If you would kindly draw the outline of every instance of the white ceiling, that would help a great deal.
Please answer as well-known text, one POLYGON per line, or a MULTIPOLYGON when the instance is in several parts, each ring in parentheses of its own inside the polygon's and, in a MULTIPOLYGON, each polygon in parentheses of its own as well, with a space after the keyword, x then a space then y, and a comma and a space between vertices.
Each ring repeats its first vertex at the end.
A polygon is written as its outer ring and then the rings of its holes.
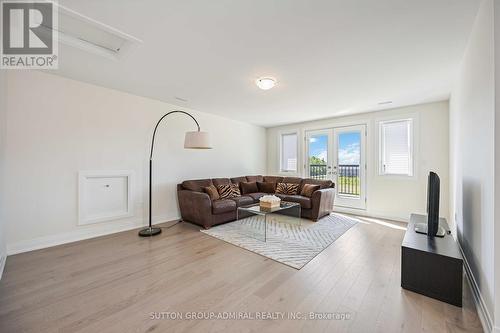
POLYGON ((377 103, 390 100, 394 102, 388 107, 394 107, 447 99, 464 51, 480 0, 474 0, 274 0, 153 0, 145 1, 123 0, 58 0, 62 5, 143 40, 142 44, 131 50, 124 59, 116 61, 67 46, 60 46, 58 74, 72 78, 263 126, 272 126, 386 108, 377 103), (257 88, 254 81, 261 76, 277 77, 278 84, 274 89, 263 91, 257 88), (175 96, 188 100, 178 101, 175 96))

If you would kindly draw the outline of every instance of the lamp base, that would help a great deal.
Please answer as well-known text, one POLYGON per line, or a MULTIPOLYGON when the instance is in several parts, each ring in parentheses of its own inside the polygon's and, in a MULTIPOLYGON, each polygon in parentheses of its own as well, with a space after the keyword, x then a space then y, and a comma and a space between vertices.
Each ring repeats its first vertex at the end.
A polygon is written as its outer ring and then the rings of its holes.
POLYGON ((138 234, 142 237, 148 237, 157 235, 161 233, 161 228, 151 227, 147 227, 147 228, 140 230, 138 234))

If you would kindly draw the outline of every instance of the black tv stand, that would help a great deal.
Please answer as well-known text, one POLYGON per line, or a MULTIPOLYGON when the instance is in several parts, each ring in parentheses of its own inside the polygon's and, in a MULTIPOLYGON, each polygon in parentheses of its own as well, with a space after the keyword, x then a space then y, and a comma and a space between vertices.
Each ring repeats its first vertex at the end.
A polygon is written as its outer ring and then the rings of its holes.
POLYGON ((447 237, 428 237, 427 235, 415 232, 415 225, 418 223, 426 223, 427 219, 425 215, 412 214, 405 235, 402 245, 401 270, 401 287, 457 306, 462 306, 462 294, 463 260, 458 245, 449 233, 449 228, 445 219, 440 218, 440 225, 445 231, 447 237))

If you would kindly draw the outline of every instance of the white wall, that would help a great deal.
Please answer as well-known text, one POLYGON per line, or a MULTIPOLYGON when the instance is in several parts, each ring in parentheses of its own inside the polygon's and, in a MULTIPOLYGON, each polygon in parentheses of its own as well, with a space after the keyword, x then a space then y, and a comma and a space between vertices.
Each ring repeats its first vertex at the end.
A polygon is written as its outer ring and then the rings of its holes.
POLYGON ((5 207, 4 200, 5 196, 3 171, 5 166, 5 160, 6 162, 5 154, 6 112, 7 99, 6 90, 6 75, 7 71, 3 70, 0 70, 0 279, 2 275, 6 257, 5 230, 4 225, 4 211, 5 207))
POLYGON ((494 171, 495 101, 493 10, 493 1, 485 0, 479 10, 459 74, 450 99, 450 215, 456 218, 456 233, 469 267, 488 313, 490 324, 494 311, 494 251, 495 247, 494 236, 495 207, 494 194, 495 175, 494 171))
MULTIPOLYGON (((495 200, 494 204, 495 210, 495 221, 497 226, 500 222, 500 1, 494 1, 494 29, 495 47, 494 51, 495 71, 495 142, 494 144, 495 148, 495 200)), ((495 246, 494 253, 495 269, 494 273, 495 279, 495 299, 494 304, 499 305, 499 306, 495 306, 495 315, 494 313, 496 331, 500 332, 500 249, 500 227, 496 227, 494 227, 495 246)))
MULTIPOLYGON (((46 73, 30 71, 10 71, 7 76, 8 88, 5 175, 4 191, 9 194, 4 201, 8 252, 12 253, 116 231, 142 225, 146 222, 148 162, 149 146, 154 125, 161 115, 178 107, 157 101, 67 79, 46 73), (135 213, 132 218, 85 226, 77 226, 77 174, 79 170, 133 170, 136 174, 132 194, 135 213)), ((196 129, 191 119, 183 115, 172 115, 162 124, 157 134, 155 151, 153 216, 156 221, 172 220, 179 216, 177 205, 175 185, 182 180, 209 177, 224 177, 264 173, 266 164, 265 145, 265 129, 225 118, 191 110, 204 130, 211 132, 214 150, 183 150, 184 131, 196 129)))
MULTIPOLYGON (((299 161, 304 161, 305 147, 303 138, 306 130, 358 124, 367 124, 367 139, 367 208, 365 213, 372 216, 389 218, 398 220, 407 221, 411 212, 426 213, 426 197, 427 177, 430 170, 436 171, 441 179, 441 199, 440 212, 443 217, 448 218, 448 102, 443 102, 434 103, 356 115, 270 128, 267 131, 268 159, 268 174, 280 174, 279 165, 279 136, 281 131, 299 130, 302 137, 299 141, 299 161), (378 172, 378 131, 377 124, 380 120, 397 118, 414 117, 415 144, 415 176, 410 178, 402 177, 380 176, 378 172)), ((299 163, 299 176, 304 176, 303 163, 299 163)))

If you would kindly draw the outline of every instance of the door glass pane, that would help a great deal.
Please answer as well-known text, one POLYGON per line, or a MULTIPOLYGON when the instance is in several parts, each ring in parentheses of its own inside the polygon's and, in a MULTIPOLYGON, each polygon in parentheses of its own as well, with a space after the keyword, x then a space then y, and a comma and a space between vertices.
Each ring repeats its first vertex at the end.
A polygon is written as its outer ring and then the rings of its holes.
POLYGON ((339 133, 338 138, 338 166, 337 193, 344 195, 360 196, 360 170, 361 148, 361 134, 358 130, 353 132, 347 132, 339 133))
POLYGON ((327 179, 328 149, 328 134, 318 134, 316 135, 311 135, 309 138, 309 177, 315 179, 327 179))

